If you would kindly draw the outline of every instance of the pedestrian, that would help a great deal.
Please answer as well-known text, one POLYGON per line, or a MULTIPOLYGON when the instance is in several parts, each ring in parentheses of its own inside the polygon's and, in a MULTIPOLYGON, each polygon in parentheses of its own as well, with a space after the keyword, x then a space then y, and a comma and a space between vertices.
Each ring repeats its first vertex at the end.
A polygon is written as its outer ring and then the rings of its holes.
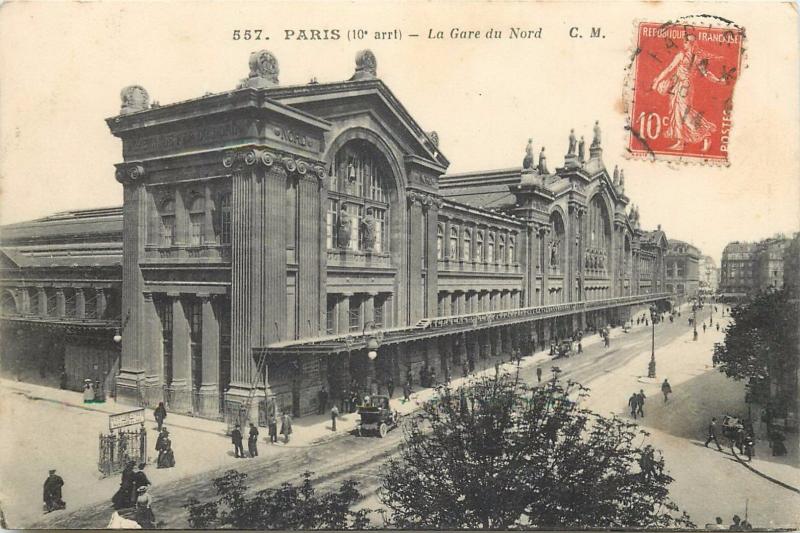
POLYGON ((134 468, 132 476, 132 488, 133 486, 132 495, 133 500, 132 500, 131 504, 135 505, 138 491, 142 487, 148 487, 151 483, 144 472, 144 469, 146 465, 145 463, 139 463, 137 467, 134 468))
POLYGON ((405 401, 409 401, 410 400, 411 388, 411 384, 407 380, 403 387, 404 402, 405 401))
POLYGON ((729 527, 728 529, 730 530, 737 531, 742 531, 743 529, 741 525, 741 519, 738 515, 734 515, 732 518, 732 523, 729 527))
POLYGON ((133 500, 133 481, 132 479, 135 462, 133 461, 128 461, 123 470, 121 476, 121 480, 119 488, 112 498, 112 502, 115 509, 121 509, 129 507, 133 500))
POLYGON ((537 367, 536 372, 537 378, 537 382, 540 383, 541 383, 542 379, 542 371, 541 367, 537 367))
POLYGON ((324 384, 318 393, 318 414, 320 415, 324 414, 324 413, 327 408, 328 393, 324 384))
POLYGON ((51 469, 43 485, 43 500, 46 513, 67 508, 66 505, 62 498, 62 489, 64 482, 62 478, 56 474, 56 469, 51 469))
POLYGON ((163 446, 163 442, 166 437, 165 432, 167 431, 166 428, 161 428, 155 444, 155 449, 158 453, 162 448, 163 446))
POLYGON ((635 420, 637 416, 636 416, 638 404, 638 396, 634 391, 628 401, 628 405, 630 408, 630 414, 635 420))
POLYGON ((94 385, 90 379, 84 379, 83 403, 89 403, 94 402, 95 396, 94 389, 94 385))
POLYGON ((387 388, 388 395, 390 399, 393 397, 394 390, 395 388, 395 384, 392 377, 389 377, 386 384, 387 388))
POLYGON ((169 438, 169 433, 165 427, 164 429, 164 437, 162 440, 161 448, 157 460, 157 468, 171 468, 175 466, 174 452, 171 447, 171 441, 169 438))
POLYGON ((164 405, 164 401, 158 403, 158 405, 154 411, 154 417, 157 423, 158 427, 158 431, 161 432, 165 418, 167 417, 167 412, 164 405))
POLYGON ((339 415, 339 411, 337 407, 334 405, 331 410, 330 413, 332 424, 332 431, 337 431, 336 422, 339 415))
POLYGON ((579 340, 577 344, 577 353, 579 354, 583 353, 582 346, 582 344, 580 340, 579 340))
POLYGON ((672 393, 672 391, 671 386, 666 378, 665 379, 663 383, 662 382, 661 390, 664 397, 664 402, 665 404, 668 400, 668 395, 672 393))
POLYGON ((276 417, 274 413, 269 415, 268 426, 268 430, 270 439, 270 443, 272 444, 276 443, 278 439, 277 434, 277 421, 276 417))
POLYGON ((408 386, 413 392, 413 374, 410 367, 407 370, 406 377, 406 381, 408 385, 408 386))
POLYGON ((641 388, 639 392, 637 395, 637 410, 638 414, 642 417, 644 417, 643 408, 645 401, 646 397, 642 389, 641 388))
POLYGON ((292 425, 291 416, 287 413, 283 413, 281 420, 281 428, 280 432, 284 437, 284 443, 288 444, 290 437, 292 433, 292 425))
POLYGON ((249 423, 248 446, 248 452, 251 458, 258 457, 258 452, 257 445, 259 433, 258 428, 251 422, 249 423))
POLYGON ((703 322, 702 326, 704 334, 706 331, 706 329, 707 327, 705 322, 703 322))
POLYGON ((721 517, 716 517, 715 519, 715 523, 713 524, 706 524, 706 529, 711 530, 723 530, 727 528, 723 525, 723 521, 721 517))
POLYGON ((716 324, 716 330, 718 331, 720 330, 720 326, 718 321, 716 324))
POLYGON ((713 441, 717 447, 720 452, 722 451, 721 447, 718 442, 717 437, 717 431, 716 418, 712 417, 707 429, 707 439, 704 445, 707 448, 709 443, 713 441))
POLYGON ((467 361, 463 361, 465 362, 462 362, 462 377, 466 378, 468 376, 469 370, 467 365, 467 361))
POLYGON ((137 495, 135 507, 136 513, 136 522, 140 525, 142 529, 155 529, 156 522, 152 507, 152 499, 148 492, 147 486, 142 486, 137 489, 137 495))
POLYGON ((235 458, 243 458, 245 457, 242 444, 243 438, 239 424, 236 424, 234 428, 231 433, 231 441, 234 446, 234 450, 235 458))

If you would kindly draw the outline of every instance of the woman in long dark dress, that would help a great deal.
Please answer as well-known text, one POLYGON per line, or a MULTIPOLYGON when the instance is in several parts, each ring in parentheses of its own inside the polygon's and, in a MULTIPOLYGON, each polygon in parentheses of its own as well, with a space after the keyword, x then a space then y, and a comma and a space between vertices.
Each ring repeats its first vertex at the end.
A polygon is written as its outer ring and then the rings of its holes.
POLYGON ((140 488, 149 486, 151 484, 145 473, 143 471, 145 467, 145 463, 140 463, 134 471, 132 475, 132 482, 133 488, 131 496, 132 496, 132 504, 136 504, 137 493, 140 488))
POLYGON ((155 529, 156 522, 152 507, 152 499, 147 490, 147 486, 140 486, 137 490, 137 498, 135 504, 135 510, 136 522, 144 529, 155 529))
POLYGON ((165 434, 162 441, 157 461, 157 468, 170 468, 175 466, 174 452, 171 447, 171 441, 168 436, 168 434, 165 429, 165 434))
POLYGON ((124 468, 121 479, 120 487, 112 498, 112 502, 116 510, 130 507, 133 497, 133 471, 135 463, 133 461, 129 461, 124 468))

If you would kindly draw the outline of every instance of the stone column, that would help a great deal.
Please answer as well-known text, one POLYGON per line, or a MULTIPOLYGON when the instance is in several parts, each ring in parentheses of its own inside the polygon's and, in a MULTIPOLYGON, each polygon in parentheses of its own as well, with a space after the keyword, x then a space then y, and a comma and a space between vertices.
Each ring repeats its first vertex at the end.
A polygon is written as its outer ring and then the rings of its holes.
POLYGON ((104 318, 106 311, 107 307, 107 303, 106 290, 102 288, 98 288, 96 291, 96 313, 98 318, 104 318))
MULTIPOLYGON (((226 413, 239 408, 249 399, 252 387, 257 378, 253 350, 287 338, 286 259, 286 180, 289 172, 297 171, 297 163, 292 159, 256 149, 247 148, 236 152, 226 152, 221 164, 232 173, 232 207, 231 332, 231 383, 226 398, 226 413)), ((258 402, 251 402, 247 416, 252 419, 257 419, 258 402)), ((272 396, 271 391, 267 390, 265 396, 272 396)))
POLYGON ((435 248, 437 235, 439 204, 434 201, 430 205, 426 206, 427 212, 425 219, 427 221, 426 236, 427 242, 422 245, 427 246, 428 250, 426 257, 426 268, 427 272, 426 281, 425 316, 431 317, 436 316, 437 312, 438 296, 438 262, 435 248))
POLYGON ((172 348, 173 354, 173 378, 170 387, 171 393, 170 410, 181 413, 190 413, 192 409, 191 348, 190 327, 186 310, 179 293, 170 293, 169 296, 173 298, 172 302, 173 328, 173 344, 172 348))
POLYGON ((452 303, 451 299, 452 297, 450 292, 443 291, 444 295, 442 299, 442 316, 450 316, 452 313, 452 307, 451 303, 452 303))
POLYGON ((51 311, 48 307, 48 300, 47 296, 46 291, 43 287, 37 287, 38 309, 38 314, 43 317, 46 317, 51 311))
POLYGON ((159 402, 163 401, 163 378, 162 374, 164 366, 163 361, 163 337, 161 324, 152 292, 143 292, 143 299, 144 304, 142 308, 143 316, 143 335, 147 344, 142 346, 146 352, 145 356, 146 364, 144 382, 144 392, 143 396, 145 405, 151 407, 157 406, 159 402))
MULTIPOLYGON (((411 191, 408 196, 408 225, 407 236, 409 249, 407 266, 408 272, 408 298, 405 321, 409 324, 414 324, 424 317, 426 311, 423 291, 425 290, 422 281, 422 246, 426 245, 417 237, 423 234, 423 225, 424 218, 420 195, 411 191)), ((435 252, 427 254, 433 255, 435 260, 435 252)), ((430 269, 426 275, 431 276, 430 269)))
POLYGON ((537 305, 545 306, 549 303, 548 295, 549 285, 548 275, 549 273, 549 257, 546 248, 548 240, 549 226, 542 226, 537 229, 538 239, 538 258, 539 270, 541 274, 541 281, 540 300, 537 305))
POLYGON ((119 165, 117 171, 117 180, 123 184, 123 231, 121 317, 124 328, 121 333, 122 343, 119 373, 117 377, 117 395, 119 400, 140 404, 143 400, 143 384, 145 373, 144 351, 147 345, 143 333, 143 320, 142 310, 144 303, 143 294, 144 282, 140 267, 140 259, 144 253, 146 223, 147 192, 142 179, 145 173, 144 169, 137 165, 119 165))
POLYGON ((85 304, 85 296, 83 288, 75 288, 74 291, 75 302, 76 318, 80 319, 84 319, 86 317, 85 304))
POLYGON ((217 311, 213 298, 207 294, 197 294, 202 303, 202 379, 200 389, 200 415, 207 418, 217 418, 220 412, 219 397, 219 375, 220 361, 219 357, 220 329, 217 311))
POLYGON ((374 321, 374 299, 378 292, 369 292, 364 299, 363 312, 363 320, 364 326, 374 321))
POLYGON ((56 296, 56 311, 55 315, 58 317, 65 317, 66 312, 65 305, 65 297, 64 292, 62 288, 55 288, 56 296))
POLYGON ((325 234, 321 229, 317 216, 320 211, 320 193, 319 180, 316 175, 308 173, 300 176, 298 182, 297 213, 287 213, 287 216, 296 217, 298 238, 297 249, 297 260, 299 265, 295 295, 295 303, 298 319, 297 329, 300 338, 315 336, 324 325, 320 323, 321 303, 325 297, 324 291, 320 295, 321 250, 320 241, 325 242, 325 234))
POLYGON ((340 335, 349 333, 349 323, 350 301, 353 294, 351 293, 342 293, 337 304, 338 332, 340 335))

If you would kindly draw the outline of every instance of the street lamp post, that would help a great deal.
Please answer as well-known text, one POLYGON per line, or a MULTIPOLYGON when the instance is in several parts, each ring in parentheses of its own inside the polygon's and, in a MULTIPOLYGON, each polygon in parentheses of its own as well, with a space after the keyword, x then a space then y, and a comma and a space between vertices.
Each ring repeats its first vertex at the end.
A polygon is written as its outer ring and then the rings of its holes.
POLYGON ((651 357, 650 361, 648 365, 648 378, 655 379, 656 375, 656 366, 654 346, 655 326, 655 322, 657 314, 657 309, 655 305, 651 305, 649 311, 650 309, 651 322, 652 326, 651 347, 651 357))
POLYGON ((693 319, 693 341, 697 341, 698 337, 697 326, 696 311, 698 307, 697 301, 695 300, 692 305, 693 319))

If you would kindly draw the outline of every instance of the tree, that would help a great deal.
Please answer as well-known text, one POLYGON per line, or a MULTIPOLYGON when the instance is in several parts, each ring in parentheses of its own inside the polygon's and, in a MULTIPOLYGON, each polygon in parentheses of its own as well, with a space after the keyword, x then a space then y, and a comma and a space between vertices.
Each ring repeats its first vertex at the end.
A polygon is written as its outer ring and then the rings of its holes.
POLYGON ((406 427, 399 458, 388 461, 379 495, 388 510, 390 524, 398 528, 478 528, 549 527, 568 528, 591 527, 689 527, 693 525, 669 498, 667 487, 673 479, 665 472, 663 457, 651 447, 636 444, 647 433, 620 419, 602 417, 580 406, 588 390, 576 383, 561 384, 556 369, 552 381, 532 389, 508 374, 482 379, 468 389, 440 388, 440 401, 425 403, 421 412, 406 427))
POLYGON ((357 487, 358 483, 352 480, 343 481, 337 491, 318 496, 311 482, 312 472, 305 472, 300 487, 286 482, 276 489, 265 489, 257 492, 251 498, 247 496, 246 474, 231 469, 213 481, 218 497, 216 501, 202 503, 192 497, 185 506, 189 512, 189 527, 197 529, 222 528, 249 529, 364 529, 368 524, 369 509, 355 511, 350 509, 363 498, 357 487))
POLYGON ((779 384, 780 396, 778 403, 783 404, 787 401, 793 401, 797 388, 780 386, 781 379, 796 375, 800 342, 797 298, 792 296, 790 288, 778 290, 771 289, 758 294, 750 303, 731 310, 732 323, 728 326, 724 343, 716 349, 716 354, 720 370, 728 376, 737 380, 748 379, 757 398, 763 400, 767 395, 769 382, 776 379, 779 384))

